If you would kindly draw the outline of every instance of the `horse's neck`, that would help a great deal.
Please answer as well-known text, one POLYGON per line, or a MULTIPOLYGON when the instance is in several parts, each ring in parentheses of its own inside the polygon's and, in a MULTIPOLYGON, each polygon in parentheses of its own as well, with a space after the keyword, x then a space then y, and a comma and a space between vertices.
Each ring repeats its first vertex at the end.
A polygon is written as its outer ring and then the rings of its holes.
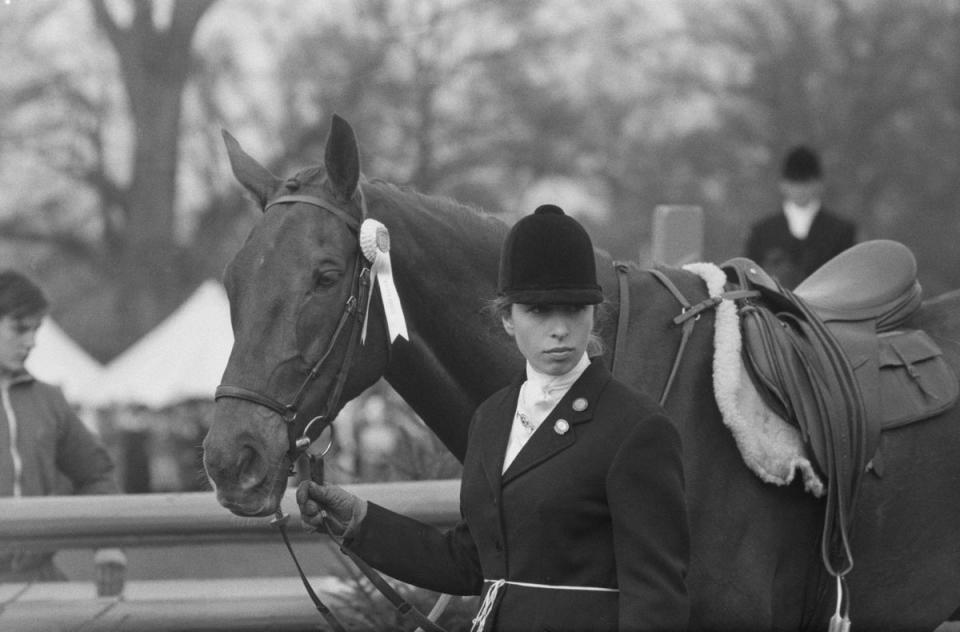
POLYGON ((504 377, 518 371, 522 364, 517 350, 485 306, 495 294, 499 248, 507 229, 502 222, 446 201, 398 191, 386 185, 375 185, 370 189, 371 213, 387 226, 391 235, 391 256, 394 275, 411 335, 409 343, 396 344, 385 377, 457 457, 463 458, 469 421, 478 404, 504 383, 504 377))
MULTIPOLYGON (((608 365, 612 366, 614 355, 617 361, 617 377, 631 386, 644 391, 658 399, 664 394, 670 375, 679 356, 688 366, 691 359, 684 356, 696 355, 698 361, 709 360, 710 347, 701 345, 694 349, 680 346, 683 327, 674 324, 673 319, 681 313, 683 305, 668 287, 649 271, 638 266, 630 266, 623 278, 624 286, 612 260, 601 252, 597 261, 598 277, 609 305, 605 321, 601 325, 608 365), (626 300, 629 314, 622 320, 620 311, 626 300)), ((691 272, 664 267, 661 272, 684 300, 694 304, 706 297, 704 282, 691 272)), ((708 313, 706 318, 698 318, 697 336, 712 337, 712 316, 708 313)), ((675 392, 671 399, 678 397, 675 392)))

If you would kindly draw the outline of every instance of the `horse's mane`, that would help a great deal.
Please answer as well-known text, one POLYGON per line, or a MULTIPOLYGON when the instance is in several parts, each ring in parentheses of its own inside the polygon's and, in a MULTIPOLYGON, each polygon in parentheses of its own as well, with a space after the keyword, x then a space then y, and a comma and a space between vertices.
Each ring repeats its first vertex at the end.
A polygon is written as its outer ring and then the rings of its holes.
MULTIPOLYGON (((361 174, 360 183, 382 194, 383 198, 394 205, 413 211, 424 211, 437 218, 444 218, 455 221, 469 229, 472 225, 484 230, 504 231, 505 223, 501 219, 477 206, 461 202, 447 196, 423 193, 409 185, 400 185, 378 177, 369 178, 361 174)), ((326 168, 317 165, 302 168, 293 178, 289 178, 286 183, 297 181, 301 184, 306 184, 326 173, 326 168)))
POLYGON ((505 225, 502 219, 477 206, 461 202, 447 196, 426 194, 421 192, 409 185, 400 185, 378 178, 365 179, 364 183, 376 190, 395 204, 407 208, 424 210, 432 214, 441 215, 465 222, 469 224, 476 223, 483 224, 485 228, 497 227, 502 231, 505 225))

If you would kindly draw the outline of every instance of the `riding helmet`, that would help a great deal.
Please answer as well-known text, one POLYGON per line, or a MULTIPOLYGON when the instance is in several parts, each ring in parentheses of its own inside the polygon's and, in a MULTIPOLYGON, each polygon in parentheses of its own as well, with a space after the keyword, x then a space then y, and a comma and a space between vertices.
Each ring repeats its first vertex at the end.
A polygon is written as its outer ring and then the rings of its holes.
POLYGON ((812 149, 806 146, 800 145, 791 149, 787 154, 783 162, 781 174, 783 179, 792 182, 808 182, 822 179, 822 171, 818 154, 812 149))
POLYGON ((556 205, 542 205, 531 214, 520 219, 511 229, 501 249, 499 273, 499 295, 513 303, 532 304, 597 304, 603 301, 602 289, 597 282, 594 252, 591 240, 587 232, 577 221, 556 205))

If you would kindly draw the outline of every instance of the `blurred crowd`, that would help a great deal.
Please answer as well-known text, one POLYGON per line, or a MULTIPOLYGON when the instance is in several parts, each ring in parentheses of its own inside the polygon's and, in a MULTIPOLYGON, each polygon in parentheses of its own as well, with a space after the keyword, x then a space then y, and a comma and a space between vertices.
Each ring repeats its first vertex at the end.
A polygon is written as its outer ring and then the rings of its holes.
MULTIPOLYGON (((454 478, 459 476, 460 465, 412 410, 385 381, 380 381, 360 396, 346 405, 335 420, 333 446, 324 461, 328 480, 343 483, 454 478)), ((214 404, 211 399, 193 399, 159 409, 142 406, 117 406, 85 412, 84 417, 93 422, 117 465, 117 479, 123 492, 132 493, 201 491, 210 489, 202 464, 202 442, 212 420, 214 404)))

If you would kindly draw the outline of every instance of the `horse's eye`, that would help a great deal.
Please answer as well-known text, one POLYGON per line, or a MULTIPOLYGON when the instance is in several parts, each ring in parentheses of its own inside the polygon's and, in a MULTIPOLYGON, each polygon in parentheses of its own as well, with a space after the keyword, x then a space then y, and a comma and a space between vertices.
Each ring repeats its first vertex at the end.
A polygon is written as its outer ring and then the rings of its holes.
POLYGON ((313 276, 314 288, 319 290, 324 289, 328 289, 338 284, 344 274, 338 270, 316 270, 313 276))

